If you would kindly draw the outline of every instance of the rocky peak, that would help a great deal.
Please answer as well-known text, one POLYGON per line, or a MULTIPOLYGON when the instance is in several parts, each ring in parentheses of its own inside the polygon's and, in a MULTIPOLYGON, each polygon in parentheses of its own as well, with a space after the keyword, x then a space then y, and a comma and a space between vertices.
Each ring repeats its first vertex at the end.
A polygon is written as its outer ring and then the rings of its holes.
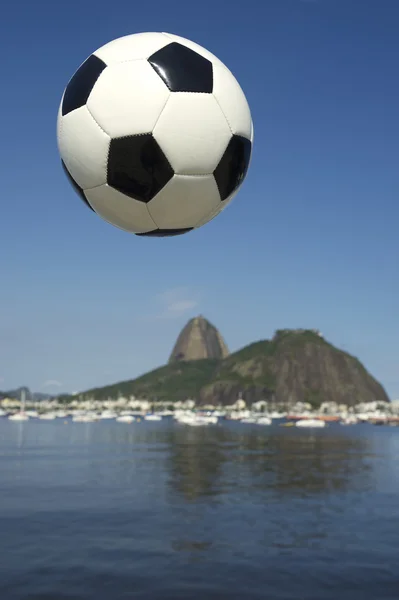
POLYGON ((201 314, 188 322, 179 334, 169 359, 169 363, 180 361, 190 361, 202 359, 222 359, 228 356, 229 352, 225 342, 218 330, 207 320, 201 314))

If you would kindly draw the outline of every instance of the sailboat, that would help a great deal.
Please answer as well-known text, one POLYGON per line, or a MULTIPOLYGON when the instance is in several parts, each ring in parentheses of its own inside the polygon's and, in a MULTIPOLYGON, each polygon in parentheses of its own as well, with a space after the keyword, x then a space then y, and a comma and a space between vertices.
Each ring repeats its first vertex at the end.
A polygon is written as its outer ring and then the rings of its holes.
POLYGON ((27 415, 25 411, 26 397, 26 393, 24 389, 22 389, 21 392, 20 411, 8 417, 10 419, 8 420, 17 421, 25 421, 29 420, 29 416, 27 415))

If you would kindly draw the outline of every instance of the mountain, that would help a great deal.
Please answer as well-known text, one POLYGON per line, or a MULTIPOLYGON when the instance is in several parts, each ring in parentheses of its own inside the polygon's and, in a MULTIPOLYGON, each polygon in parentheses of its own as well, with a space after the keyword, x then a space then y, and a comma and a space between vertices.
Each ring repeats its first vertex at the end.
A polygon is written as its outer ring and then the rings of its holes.
POLYGON ((316 408, 323 402, 334 402, 351 406, 361 402, 382 401, 389 402, 389 398, 381 385, 368 372, 358 359, 338 349, 324 339, 317 330, 278 330, 272 339, 254 343, 231 355, 219 366, 213 380, 200 390, 200 400, 204 403, 210 402, 216 397, 221 404, 230 403, 241 391, 246 401, 250 403, 263 399, 280 404, 292 405, 298 402, 308 402, 316 408))
POLYGON ((24 390, 26 395, 26 399, 29 401, 37 401, 46 400, 52 397, 48 394, 37 392, 32 392, 28 387, 22 386, 21 387, 13 390, 5 391, 0 391, 0 400, 5 398, 16 399, 20 400, 22 391, 24 390))
POLYGON ((169 364, 179 361, 189 361, 205 359, 222 359, 228 356, 229 352, 227 347, 219 331, 208 321, 201 315, 190 320, 183 329, 179 335, 171 353, 169 360, 169 364))
MULTIPOLYGON (((84 392, 80 397, 101 399, 116 398, 120 395, 141 398, 168 403, 193 397, 199 404, 232 405, 241 393, 248 404, 264 399, 277 404, 292 405, 299 401, 310 402, 315 408, 325 401, 350 405, 372 401, 390 401, 385 390, 368 372, 358 359, 338 349, 324 339, 319 332, 312 330, 278 330, 272 340, 258 341, 222 359, 211 358, 188 361, 175 361, 133 380, 84 392)), ((63 397, 66 402, 73 397, 63 397)))

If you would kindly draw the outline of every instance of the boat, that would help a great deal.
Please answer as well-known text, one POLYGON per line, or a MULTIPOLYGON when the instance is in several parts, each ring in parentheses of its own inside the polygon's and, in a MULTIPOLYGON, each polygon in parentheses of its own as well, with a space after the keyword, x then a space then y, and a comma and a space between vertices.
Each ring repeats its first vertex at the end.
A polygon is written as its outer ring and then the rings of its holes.
POLYGON ((256 420, 256 424, 259 425, 271 425, 272 423, 272 419, 266 416, 261 416, 256 420))
POLYGON ((39 415, 37 411, 35 410, 29 410, 25 411, 26 415, 32 418, 37 418, 39 415))
POLYGON ((353 425, 358 423, 358 419, 354 416, 348 416, 341 419, 341 425, 353 425))
POLYGON ((29 420, 29 416, 28 416, 25 411, 26 397, 25 389, 21 390, 21 394, 20 411, 14 414, 9 416, 8 419, 12 421, 27 421, 29 420))
POLYGON ((27 421, 29 420, 29 416, 24 413, 20 411, 20 412, 14 414, 9 416, 8 419, 12 421, 27 421))
POLYGON ((283 412, 273 411, 272 412, 270 415, 271 418, 274 419, 283 419, 286 417, 286 413, 283 412))
POLYGON ((241 421, 241 423, 243 419, 246 419, 251 418, 251 414, 249 410, 245 409, 247 410, 234 410, 228 414, 226 418, 229 420, 237 421, 241 421))
POLYGON ((83 423, 92 422, 98 420, 98 416, 92 413, 86 413, 84 414, 75 414, 72 419, 73 422, 85 422, 83 423))
POLYGON ((217 417, 213 415, 197 415, 197 417, 196 418, 199 423, 208 424, 217 424, 218 422, 218 417, 217 417))
POLYGON ((213 424, 218 424, 218 417, 214 415, 205 415, 188 412, 186 413, 180 413, 175 415, 175 419, 180 423, 192 426, 201 426, 213 424))
POLYGON ((114 412, 110 410, 104 410, 101 414, 100 412, 99 419, 102 420, 107 420, 114 419, 117 417, 117 413, 114 412))
POLYGON ((155 414, 148 414, 144 416, 144 419, 147 421, 162 421, 162 416, 155 414))
POLYGON ((175 419, 178 423, 186 424, 190 424, 195 421, 196 417, 195 413, 190 412, 179 411, 178 413, 177 411, 174 417, 175 419))
POLYGON ((326 422, 324 420, 314 419, 301 419, 296 422, 296 427, 309 428, 322 428, 326 426, 326 422))
POLYGON ((54 413, 50 412, 47 413, 39 414, 38 417, 40 420, 55 420, 56 416, 54 413))
POLYGON ((123 423, 133 423, 131 422, 135 421, 135 417, 132 415, 122 415, 116 418, 117 423, 118 422, 123 423))

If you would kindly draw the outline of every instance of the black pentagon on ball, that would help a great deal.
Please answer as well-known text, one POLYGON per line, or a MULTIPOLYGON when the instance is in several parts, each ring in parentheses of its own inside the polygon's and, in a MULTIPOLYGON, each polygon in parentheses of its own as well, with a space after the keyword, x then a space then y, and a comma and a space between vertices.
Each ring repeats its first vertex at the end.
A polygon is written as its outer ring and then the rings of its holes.
POLYGON ((214 172, 214 176, 219 190, 220 196, 222 201, 226 200, 240 185, 244 179, 247 172, 250 160, 252 145, 250 140, 242 136, 233 135, 219 163, 214 172))
POLYGON ((211 62, 196 52, 181 44, 173 42, 158 51, 148 58, 148 61, 167 86, 171 92, 186 92, 209 93, 213 93, 213 68, 211 62))
POLYGON ((76 192, 82 200, 86 205, 89 208, 94 211, 94 210, 89 203, 86 197, 82 188, 78 185, 69 172, 64 162, 62 161, 61 160, 62 167, 70 183, 76 192))
POLYGON ((142 134, 111 139, 110 143, 107 172, 107 181, 109 185, 126 195, 139 201, 147 203, 164 187, 173 176, 174 172, 168 161, 157 142, 151 134, 142 134))
POLYGON ((157 237, 168 237, 180 235, 184 234, 193 230, 195 228, 183 228, 179 229, 158 229, 147 232, 135 234, 140 236, 157 237))
POLYGON ((75 73, 69 82, 64 93, 62 105, 62 115, 64 116, 72 111, 85 105, 94 86, 100 75, 107 65, 95 55, 91 55, 79 68, 75 73))

